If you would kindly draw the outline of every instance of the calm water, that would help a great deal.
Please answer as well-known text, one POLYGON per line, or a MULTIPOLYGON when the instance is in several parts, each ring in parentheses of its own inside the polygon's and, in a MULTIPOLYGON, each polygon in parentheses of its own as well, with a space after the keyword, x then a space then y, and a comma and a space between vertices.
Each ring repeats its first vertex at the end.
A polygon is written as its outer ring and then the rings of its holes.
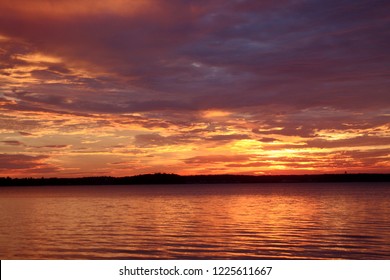
POLYGON ((153 186, 122 186, 34 187, 0 188, 0 259, 157 259, 251 259, 390 259, 390 183, 353 183, 341 184, 273 184, 153 186))

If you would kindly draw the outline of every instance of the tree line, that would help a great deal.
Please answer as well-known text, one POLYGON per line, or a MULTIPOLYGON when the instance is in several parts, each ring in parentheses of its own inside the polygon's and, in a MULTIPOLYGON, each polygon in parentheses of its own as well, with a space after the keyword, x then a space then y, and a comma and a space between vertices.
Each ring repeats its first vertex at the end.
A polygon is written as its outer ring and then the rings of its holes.
POLYGON ((329 174, 307 175, 261 175, 257 176, 247 175, 188 175, 184 176, 175 174, 159 173, 153 174, 145 174, 132 176, 120 177, 101 176, 97 177, 65 178, 20 178, 0 177, 0 186, 42 186, 65 185, 139 185, 184 184, 222 184, 245 183, 287 183, 332 182, 390 182, 390 174, 376 174, 368 173, 346 174, 329 174))

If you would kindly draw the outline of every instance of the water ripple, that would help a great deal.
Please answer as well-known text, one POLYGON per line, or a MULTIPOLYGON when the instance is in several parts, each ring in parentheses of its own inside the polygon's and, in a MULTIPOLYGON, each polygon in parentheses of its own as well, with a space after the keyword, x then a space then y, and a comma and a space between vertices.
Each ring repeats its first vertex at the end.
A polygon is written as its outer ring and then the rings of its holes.
POLYGON ((390 259, 390 189, 388 184, 371 184, 365 185, 322 184, 236 185, 149 187, 145 186, 69 187, 4 188, 0 188, 0 259, 7 259, 390 259))

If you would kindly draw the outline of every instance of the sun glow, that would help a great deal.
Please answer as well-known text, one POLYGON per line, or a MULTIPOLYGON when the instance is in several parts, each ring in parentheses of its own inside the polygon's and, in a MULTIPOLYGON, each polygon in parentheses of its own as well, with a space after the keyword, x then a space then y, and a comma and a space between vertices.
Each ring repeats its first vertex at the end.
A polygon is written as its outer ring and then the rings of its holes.
POLYGON ((1 34, 0 35, 0 41, 8 41, 11 39, 1 34))
POLYGON ((216 110, 207 110, 202 113, 202 116, 205 118, 217 118, 226 117, 232 114, 231 113, 231 112, 216 110))
POLYGON ((17 55, 16 57, 17 59, 32 63, 58 63, 62 62, 62 59, 61 58, 48 55, 41 53, 30 53, 32 54, 21 55, 17 55))
POLYGON ((58 0, 54 3, 49 0, 43 0, 25 1, 6 1, 0 5, 0 7, 3 6, 3 8, 28 14, 32 14, 49 17, 63 17, 87 15, 102 13, 112 13, 126 15, 132 15, 148 8, 152 8, 153 1, 149 0, 102 0, 98 1, 90 0, 58 0))

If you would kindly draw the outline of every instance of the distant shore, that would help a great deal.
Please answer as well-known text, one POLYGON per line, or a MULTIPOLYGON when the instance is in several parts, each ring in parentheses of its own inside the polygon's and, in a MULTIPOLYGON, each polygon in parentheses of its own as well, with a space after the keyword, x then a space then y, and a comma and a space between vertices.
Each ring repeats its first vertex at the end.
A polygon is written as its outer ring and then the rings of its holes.
POLYGON ((247 175, 189 175, 183 176, 175 174, 156 173, 154 174, 147 174, 123 177, 110 177, 106 176, 96 177, 68 178, 20 178, 0 177, 0 186, 42 186, 65 185, 134 185, 179 184, 223 184, 246 183, 291 183, 328 182, 390 182, 390 174, 374 174, 370 173, 348 174, 329 174, 307 175, 261 175, 257 176, 247 175))

